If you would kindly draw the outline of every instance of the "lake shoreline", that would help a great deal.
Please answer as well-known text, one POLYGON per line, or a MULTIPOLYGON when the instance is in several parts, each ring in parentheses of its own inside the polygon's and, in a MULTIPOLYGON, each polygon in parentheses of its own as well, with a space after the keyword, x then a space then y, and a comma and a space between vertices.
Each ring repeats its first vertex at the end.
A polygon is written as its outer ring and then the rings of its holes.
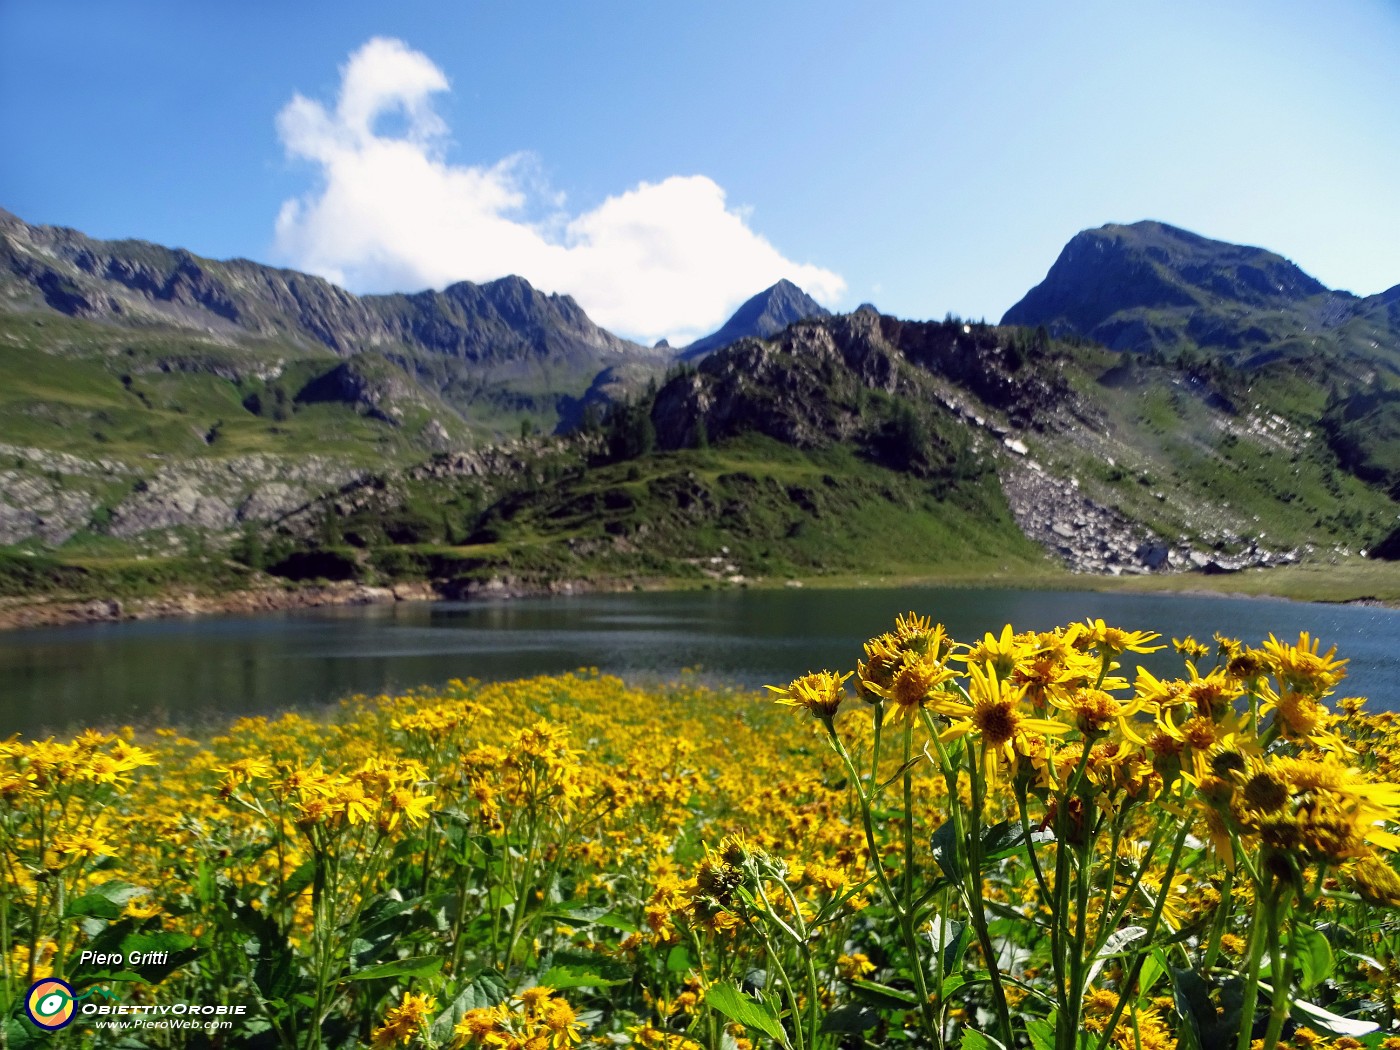
MULTIPOLYGON (((974 587, 993 585, 1019 590, 1068 589, 1094 592, 1243 598, 1400 608, 1400 599, 1363 593, 1348 597, 1319 595, 1298 584, 1296 576, 1276 580, 1285 585, 1276 589, 1232 588, 1239 576, 1210 576, 1197 573, 1126 577, 1053 571, 1014 579, 938 574, 890 577, 846 576, 744 580, 716 585, 714 581, 663 578, 640 580, 607 578, 555 580, 540 584, 502 576, 451 588, 429 581, 407 581, 377 586, 348 581, 299 586, 268 586, 212 594, 193 591, 173 591, 148 597, 35 599, 31 596, 0 598, 0 632, 35 628, 228 615, 245 615, 342 606, 389 605, 401 602, 435 602, 561 596, 577 594, 755 588, 888 589, 923 586, 974 587)), ((1283 574, 1281 568, 1253 572, 1283 574)))

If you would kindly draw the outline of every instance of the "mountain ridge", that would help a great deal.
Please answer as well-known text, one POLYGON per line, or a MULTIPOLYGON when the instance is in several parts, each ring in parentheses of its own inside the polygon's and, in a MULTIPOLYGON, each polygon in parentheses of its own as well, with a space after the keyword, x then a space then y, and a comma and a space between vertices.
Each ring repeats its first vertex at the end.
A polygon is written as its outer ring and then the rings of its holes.
POLYGON ((281 343, 305 351, 325 348, 343 358, 366 352, 382 354, 463 411, 484 399, 504 409, 566 416, 600 370, 623 361, 661 364, 668 355, 615 336, 593 323, 571 296, 541 293, 522 278, 509 276, 488 283, 457 282, 439 291, 357 296, 322 278, 241 259, 217 261, 140 240, 100 241, 65 227, 33 226, 7 212, 0 213, 0 297, 10 310, 45 309, 91 321, 126 327, 161 326, 234 340, 244 338, 281 343))
POLYGON ((854 570, 874 557, 908 570, 973 551, 989 565, 1032 565, 1038 550, 1080 572, 1131 573, 1214 566, 1219 572, 1343 552, 1384 539, 1400 504, 1400 286, 1364 299, 1330 291, 1281 256, 1148 222, 1081 232, 1011 315, 1025 325, 901 320, 867 306, 833 316, 788 280, 752 296, 715 332, 681 351, 639 347, 598 328, 569 296, 545 295, 521 278, 359 298, 321 279, 238 260, 219 262, 139 241, 105 242, 3 216, 0 228, 0 453, 0 541, 84 554, 226 549, 251 569, 265 562, 285 574, 481 582, 492 574, 561 579, 575 557, 603 575, 684 577, 726 546, 756 575, 854 570))

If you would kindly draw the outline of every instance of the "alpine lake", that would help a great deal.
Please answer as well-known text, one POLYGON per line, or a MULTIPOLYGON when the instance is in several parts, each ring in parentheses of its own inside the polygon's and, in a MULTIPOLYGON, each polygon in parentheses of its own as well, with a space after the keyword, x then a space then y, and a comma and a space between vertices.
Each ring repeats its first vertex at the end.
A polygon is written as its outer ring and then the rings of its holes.
POLYGON ((913 610, 944 623, 955 641, 972 642, 1010 622, 1016 630, 1046 629, 1093 617, 1124 629, 1158 631, 1168 648, 1152 655, 1126 654, 1122 662, 1130 679, 1138 662, 1160 676, 1186 673, 1169 640, 1189 634, 1208 643, 1215 631, 1257 645, 1271 634, 1293 642, 1305 630, 1350 663, 1337 696, 1367 696, 1372 710, 1400 710, 1400 610, 1358 605, 1325 605, 1265 599, 972 588, 792 589, 628 593, 464 602, 341 607, 252 616, 225 616, 20 630, 0 633, 0 736, 65 734, 87 726, 215 725, 240 715, 323 708, 349 695, 391 692, 458 679, 500 680, 591 668, 649 684, 686 676, 758 690, 815 669, 852 670, 866 639, 889 628, 897 614, 913 610))

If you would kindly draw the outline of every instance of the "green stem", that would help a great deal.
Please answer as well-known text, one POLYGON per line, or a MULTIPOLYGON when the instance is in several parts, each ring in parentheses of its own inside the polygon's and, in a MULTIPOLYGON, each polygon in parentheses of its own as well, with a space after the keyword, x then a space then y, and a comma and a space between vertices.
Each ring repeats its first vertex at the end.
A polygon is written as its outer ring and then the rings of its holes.
POLYGON ((1290 1011, 1291 985, 1295 960, 1291 950, 1284 956, 1279 932, 1287 927, 1292 895, 1290 890, 1277 904, 1269 918, 1269 947, 1274 990, 1272 997, 1268 1026, 1264 1037, 1262 1050, 1272 1050, 1276 1046, 1284 1024, 1290 1011))
POLYGON ((1214 966, 1219 953, 1224 930, 1231 912, 1230 903, 1234 877, 1234 868, 1226 868, 1220 892, 1220 905, 1212 926, 1203 963, 1204 970, 1209 972, 1214 966))
POLYGON ((1137 953, 1131 969, 1123 982, 1116 1007, 1094 1050, 1105 1050, 1129 1000, 1128 992, 1135 984, 1153 943, 1165 909, 1165 904, 1190 828, 1189 822, 1183 822, 1181 829, 1175 840, 1163 876, 1162 890, 1157 896, 1142 942, 1144 948, 1137 953))
POLYGON ((1258 995, 1258 983, 1265 946, 1269 936, 1267 926, 1273 912, 1273 906, 1277 891, 1272 883, 1256 898, 1244 984, 1244 999, 1242 1005, 1239 1035, 1235 1050, 1250 1050, 1258 995))
POLYGON ((973 826, 966 840, 969 857, 968 869, 969 914, 985 957, 993 994, 993 1000, 1006 1044, 1010 1046, 1013 1040, 1010 1016, 996 953, 987 922, 982 887, 983 879, 981 833, 985 806, 983 772, 986 767, 986 750, 984 742, 978 755, 971 746, 967 748, 970 767, 974 767, 980 762, 982 769, 971 768, 971 783, 973 826))
POLYGON ((895 912, 905 948, 909 955, 912 974, 920 1001, 920 1015, 929 1037, 937 1042, 938 1023, 927 985, 919 942, 910 914, 891 885, 884 867, 871 815, 870 802, 849 752, 843 744, 829 719, 825 724, 832 747, 844 763, 858 796, 863 827, 870 856, 881 889, 895 912))

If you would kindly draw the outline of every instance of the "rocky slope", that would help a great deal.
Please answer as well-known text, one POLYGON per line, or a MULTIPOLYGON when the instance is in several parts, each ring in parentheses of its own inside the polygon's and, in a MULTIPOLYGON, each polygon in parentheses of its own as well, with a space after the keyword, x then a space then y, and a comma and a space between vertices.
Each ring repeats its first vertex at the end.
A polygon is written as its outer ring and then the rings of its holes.
POLYGON ((1034 562, 1038 550, 1075 570, 1110 573, 1242 568, 1370 545, 1389 532, 1400 509, 1400 392, 1388 377, 1400 354, 1400 287, 1367 299, 1329 291, 1281 257, 1149 223, 1084 232, 1068 245, 1044 282, 1008 313, 1019 325, 914 322, 881 315, 872 307, 833 317, 788 281, 765 290, 673 366, 669 347, 642 349, 599 330, 568 297, 544 295, 518 278, 407 295, 354 297, 319 279, 241 261, 217 262, 139 242, 105 242, 0 216, 0 543, 149 557, 168 551, 240 550, 302 574, 368 582, 408 574, 470 587, 495 577, 543 582, 569 574, 660 576, 725 567, 721 578, 967 562, 1001 573, 1034 562), (568 437, 527 438, 522 422, 587 426, 568 437))

